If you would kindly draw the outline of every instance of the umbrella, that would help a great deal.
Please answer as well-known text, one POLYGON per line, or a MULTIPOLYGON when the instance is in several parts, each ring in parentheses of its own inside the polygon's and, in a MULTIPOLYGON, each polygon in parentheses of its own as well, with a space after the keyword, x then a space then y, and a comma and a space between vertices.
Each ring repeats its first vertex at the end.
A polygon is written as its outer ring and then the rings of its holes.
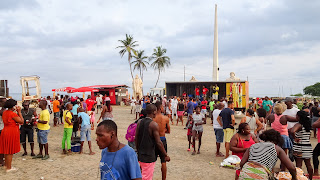
POLYGON ((52 89, 53 92, 68 92, 68 93, 77 88, 69 87, 63 87, 65 88, 52 89))
POLYGON ((99 92, 99 90, 97 89, 92 88, 88 87, 79 87, 81 88, 74 89, 70 91, 71 93, 78 92, 99 92))

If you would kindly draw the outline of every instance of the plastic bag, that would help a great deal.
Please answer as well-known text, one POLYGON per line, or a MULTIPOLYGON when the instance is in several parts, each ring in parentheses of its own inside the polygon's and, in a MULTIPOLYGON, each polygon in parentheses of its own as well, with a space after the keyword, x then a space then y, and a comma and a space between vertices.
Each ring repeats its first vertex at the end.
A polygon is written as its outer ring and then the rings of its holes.
POLYGON ((220 165, 222 167, 226 167, 236 169, 238 169, 239 165, 241 161, 241 159, 236 155, 230 155, 230 156, 222 161, 220 165))

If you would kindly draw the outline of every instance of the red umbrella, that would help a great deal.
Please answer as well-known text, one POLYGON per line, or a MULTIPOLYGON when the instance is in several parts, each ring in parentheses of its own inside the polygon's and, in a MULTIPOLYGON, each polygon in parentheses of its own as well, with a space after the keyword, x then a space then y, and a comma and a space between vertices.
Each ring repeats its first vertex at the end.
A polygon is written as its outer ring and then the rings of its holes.
POLYGON ((52 89, 53 92, 68 92, 68 93, 77 88, 69 87, 63 87, 65 88, 52 89))
POLYGON ((71 93, 78 92, 99 92, 99 90, 97 89, 92 88, 88 87, 79 87, 81 88, 74 89, 70 91, 71 93))

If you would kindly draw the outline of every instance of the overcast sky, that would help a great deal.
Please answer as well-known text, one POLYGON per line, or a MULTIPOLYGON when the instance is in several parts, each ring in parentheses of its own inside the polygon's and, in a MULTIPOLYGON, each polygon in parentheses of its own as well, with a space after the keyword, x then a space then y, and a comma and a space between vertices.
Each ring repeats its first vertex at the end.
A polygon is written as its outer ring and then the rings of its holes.
MULTIPOLYGON (((201 81, 212 81, 213 46, 214 4, 218 4, 219 53, 220 81, 228 78, 231 71, 235 72, 238 77, 243 80, 249 79, 250 87, 250 96, 261 96, 265 95, 276 96, 302 92, 303 87, 319 82, 320 56, 320 1, 316 0, 303 1, 299 0, 271 0, 267 1, 247 0, 164 0, 160 1, 146 0, 76 0, 72 1, 58 0, 0 0, 0 60, 1 68, 0 79, 9 79, 10 92, 21 92, 21 87, 19 83, 20 76, 29 75, 37 75, 41 77, 42 92, 51 92, 51 89, 67 86, 79 87, 100 84, 126 84, 131 86, 131 79, 127 57, 120 58, 117 46, 121 45, 117 40, 124 39, 126 33, 132 35, 139 45, 138 50, 145 50, 146 55, 151 55, 154 48, 160 45, 167 49, 167 54, 171 59, 171 67, 161 74, 158 87, 165 87, 165 81, 183 81, 183 68, 186 67, 186 80, 190 79, 192 75, 201 81)), ((145 92, 155 85, 157 74, 151 67, 144 75, 144 88, 145 92)))

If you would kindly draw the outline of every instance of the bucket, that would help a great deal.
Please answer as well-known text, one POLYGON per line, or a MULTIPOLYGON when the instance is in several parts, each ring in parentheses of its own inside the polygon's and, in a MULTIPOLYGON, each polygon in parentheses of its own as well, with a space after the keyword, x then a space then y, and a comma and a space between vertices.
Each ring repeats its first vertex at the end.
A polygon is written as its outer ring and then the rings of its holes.
POLYGON ((71 151, 74 152, 80 152, 80 150, 81 144, 79 143, 71 143, 71 151))

